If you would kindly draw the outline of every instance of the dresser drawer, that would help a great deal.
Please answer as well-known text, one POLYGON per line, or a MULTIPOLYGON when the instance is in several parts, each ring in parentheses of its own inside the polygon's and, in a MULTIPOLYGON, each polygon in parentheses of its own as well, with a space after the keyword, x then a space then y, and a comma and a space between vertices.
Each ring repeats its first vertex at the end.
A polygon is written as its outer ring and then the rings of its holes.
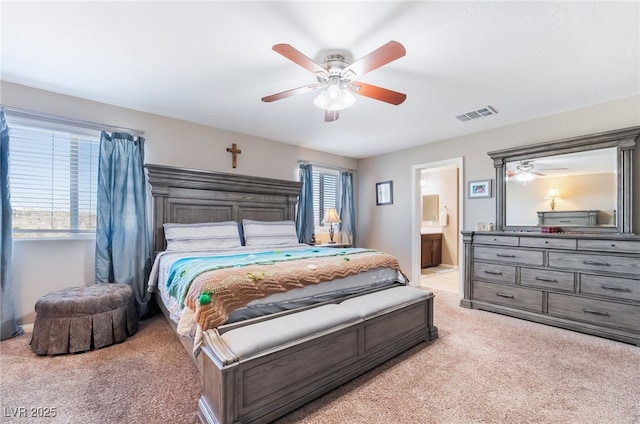
POLYGON ((581 274, 580 279, 580 291, 581 293, 598 295, 633 301, 640 301, 640 280, 587 274, 581 274))
POLYGON ((519 237, 504 236, 494 235, 482 235, 474 234, 473 240, 475 244, 489 244, 494 245, 513 246, 517 246, 519 241, 519 237))
POLYGON ((590 299, 577 297, 556 293, 549 293, 548 298, 548 314, 550 315, 602 325, 630 330, 640 333, 640 306, 630 305, 611 302, 603 300, 590 299))
POLYGON ((520 283, 524 285, 549 288, 568 291, 574 291, 575 287, 575 274, 570 272, 555 271, 527 268, 521 268, 520 273, 520 283))
POLYGON ((541 223, 537 225, 558 226, 565 226, 569 225, 576 226, 592 226, 597 225, 594 221, 594 219, 589 217, 568 216, 564 217, 544 217, 541 223))
POLYGON ((520 237, 520 246, 524 247, 545 248, 550 248, 565 249, 576 250, 577 243, 575 239, 554 238, 524 237, 520 237))
POLYGON ((628 240, 579 240, 577 245, 579 250, 583 250, 604 251, 611 252, 640 253, 640 241, 628 240))
POLYGON ((475 262, 473 269, 473 277, 479 279, 500 282, 510 283, 515 284, 516 280, 516 270, 515 266, 502 265, 490 263, 475 262))
POLYGON ((609 255, 593 255, 574 253, 549 252, 549 266, 555 268, 569 268, 579 270, 586 270, 613 273, 621 273, 637 275, 640 274, 640 258, 636 257, 628 257, 609 255))
POLYGON ((535 250, 525 250, 519 249, 475 246, 473 252, 475 260, 483 260, 522 264, 543 266, 543 252, 535 250))
POLYGON ((492 303, 505 305, 537 312, 542 312, 543 293, 541 291, 511 286, 474 281, 473 284, 473 299, 492 303))

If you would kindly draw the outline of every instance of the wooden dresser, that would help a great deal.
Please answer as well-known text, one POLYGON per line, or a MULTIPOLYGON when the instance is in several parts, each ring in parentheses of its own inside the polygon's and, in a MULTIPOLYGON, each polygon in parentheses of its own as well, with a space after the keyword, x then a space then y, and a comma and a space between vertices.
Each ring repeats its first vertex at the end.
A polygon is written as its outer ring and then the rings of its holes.
POLYGON ((631 235, 562 233, 552 234, 517 232, 479 232, 463 231, 465 262, 465 277, 464 296, 460 306, 490 311, 634 344, 640 345, 640 236, 631 235))
POLYGON ((537 212, 538 220, 538 225, 552 225, 563 226, 567 225, 590 226, 597 226, 597 218, 599 211, 595 210, 584 210, 582 211, 545 211, 537 212))

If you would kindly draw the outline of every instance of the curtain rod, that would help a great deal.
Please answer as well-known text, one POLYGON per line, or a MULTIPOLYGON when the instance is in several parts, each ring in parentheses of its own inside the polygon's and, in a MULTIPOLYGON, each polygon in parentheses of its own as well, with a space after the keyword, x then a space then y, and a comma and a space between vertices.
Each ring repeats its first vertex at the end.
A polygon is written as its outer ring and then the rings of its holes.
POLYGON ((358 172, 356 171, 358 170, 353 169, 338 167, 334 165, 330 165, 311 161, 302 160, 298 160, 299 165, 300 164, 306 164, 317 165, 317 166, 329 169, 340 171, 358 172))
POLYGON ((96 130, 107 130, 114 131, 123 130, 139 136, 144 134, 143 130, 129 128, 81 120, 35 111, 13 107, 5 105, 0 105, 1 109, 8 112, 12 112, 20 116, 30 118, 37 118, 51 122, 56 123, 71 124, 85 128, 96 130))

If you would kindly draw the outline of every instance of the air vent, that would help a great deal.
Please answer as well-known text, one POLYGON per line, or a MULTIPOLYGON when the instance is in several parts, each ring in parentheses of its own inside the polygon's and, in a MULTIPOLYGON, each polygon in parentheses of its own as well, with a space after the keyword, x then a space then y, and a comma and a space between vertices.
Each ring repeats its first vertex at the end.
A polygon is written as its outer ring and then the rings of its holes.
POLYGON ((460 115, 456 116, 457 119, 462 122, 473 120, 478 118, 485 117, 490 115, 497 114, 496 110, 490 106, 488 106, 483 108, 460 115))

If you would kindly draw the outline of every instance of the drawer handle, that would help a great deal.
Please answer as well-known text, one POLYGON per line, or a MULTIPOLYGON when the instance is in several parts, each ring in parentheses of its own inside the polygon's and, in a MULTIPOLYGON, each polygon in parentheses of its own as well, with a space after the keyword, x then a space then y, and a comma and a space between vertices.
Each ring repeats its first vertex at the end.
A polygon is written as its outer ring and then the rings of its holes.
POLYGON ((514 296, 510 294, 500 293, 496 293, 496 296, 506 298, 514 299, 514 296))
POLYGON ((535 280, 546 282, 556 283, 559 282, 555 279, 551 278, 539 277, 535 277, 535 280))
POLYGON ((601 285, 602 289, 620 292, 631 292, 631 290, 629 288, 625 288, 613 286, 603 285, 605 284, 601 285))
POLYGON ((589 260, 583 260, 583 263, 586 265, 605 266, 609 266, 609 264, 605 262, 589 260))
POLYGON ((517 256, 510 254, 496 254, 497 257, 510 258, 514 258, 517 256))
POLYGON ((570 223, 573 221, 569 220, 559 220, 559 222, 564 223, 570 223))
POLYGON ((600 316, 609 316, 609 313, 607 312, 603 312, 585 308, 584 310, 583 308, 583 312, 600 316))
POLYGON ((502 272, 498 271, 487 270, 483 271, 487 274, 496 275, 503 275, 502 272))

